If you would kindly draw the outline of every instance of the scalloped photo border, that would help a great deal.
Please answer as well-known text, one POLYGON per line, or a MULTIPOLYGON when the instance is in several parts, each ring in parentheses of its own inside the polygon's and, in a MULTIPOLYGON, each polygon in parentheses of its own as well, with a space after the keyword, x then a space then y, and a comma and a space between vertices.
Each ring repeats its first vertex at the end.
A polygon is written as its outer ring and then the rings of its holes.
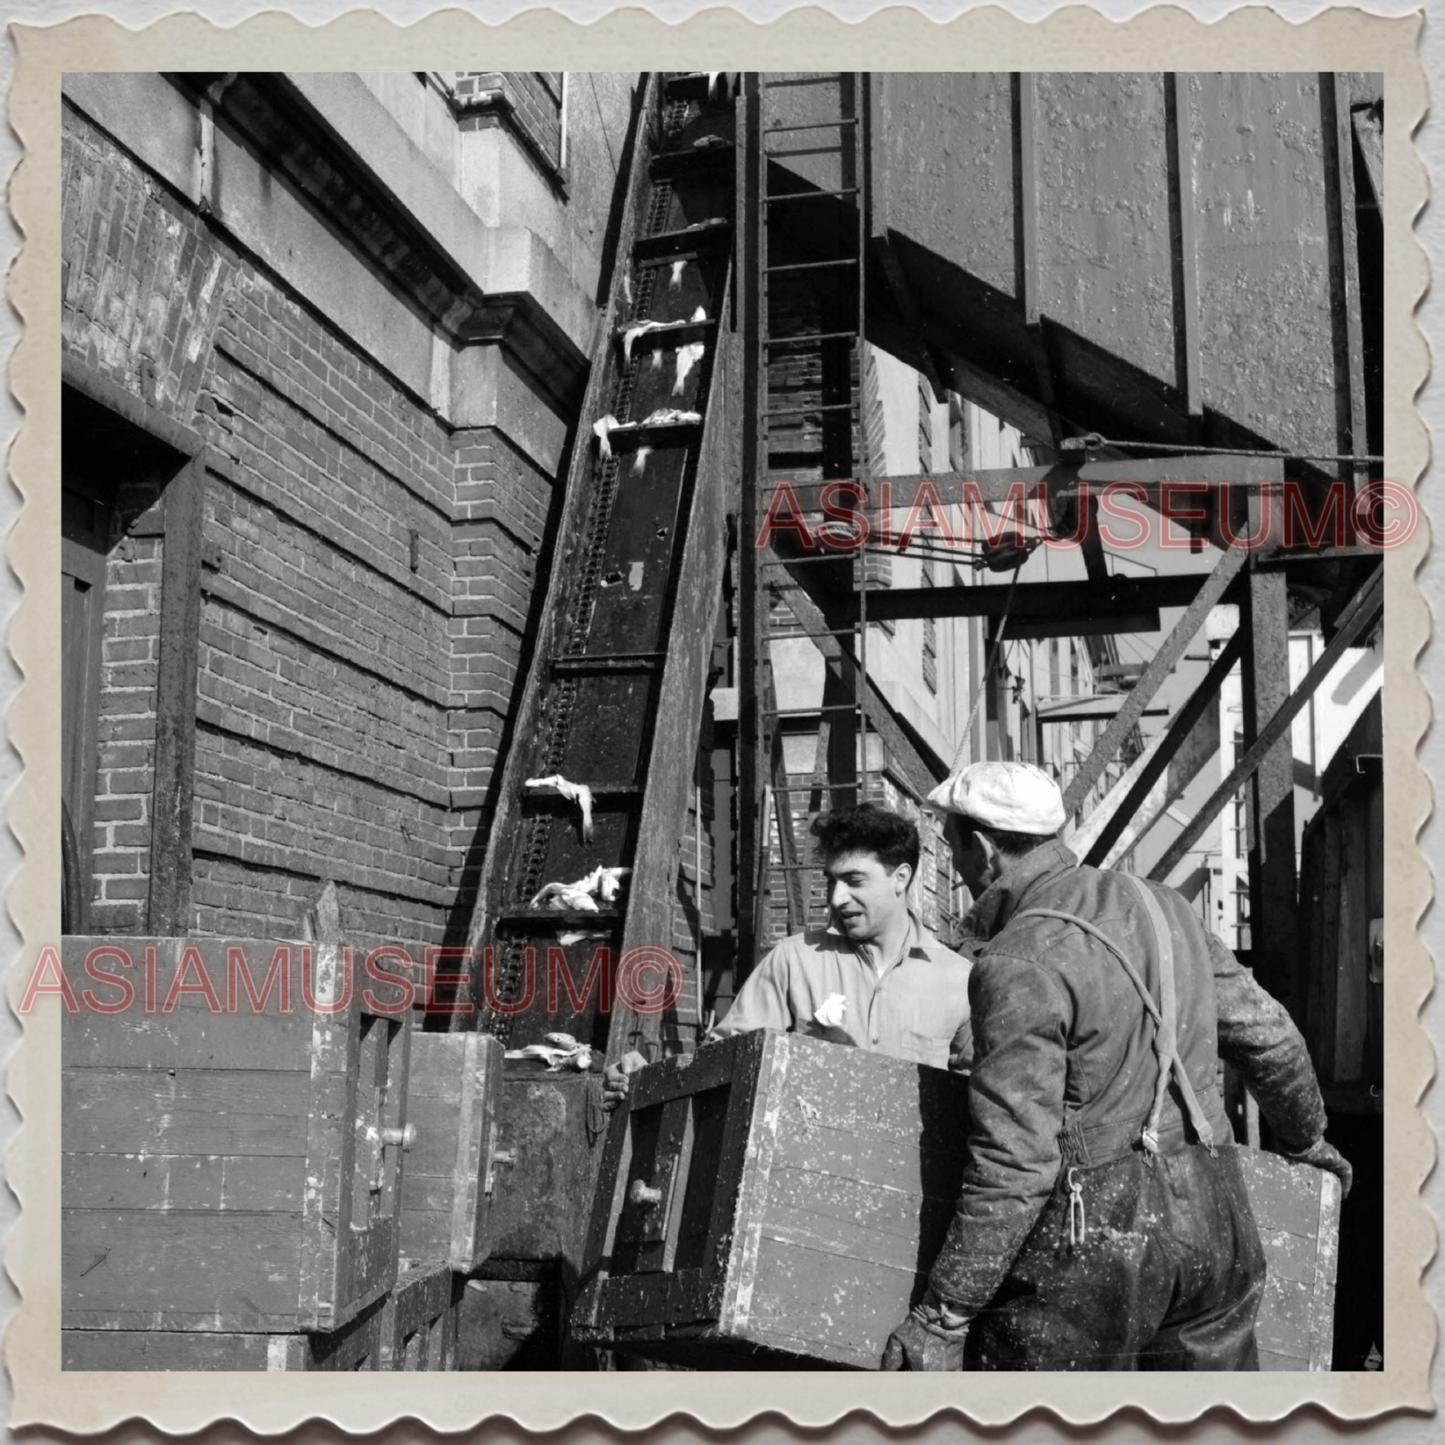
MULTIPOLYGON (((26 854, 7 901, 24 946, 9 968, 9 1001, 14 1008, 41 945, 58 935, 60 880, 58 817, 60 347, 60 79, 63 71, 427 70, 470 50, 486 56, 486 66, 596 70, 706 69, 1383 71, 1386 78, 1386 476, 1416 488, 1428 461, 1428 433, 1413 402, 1428 373, 1429 352, 1413 313, 1429 282, 1428 258, 1411 229, 1427 198, 1427 172, 1411 140, 1428 104, 1419 46, 1422 19, 1336 9, 1299 23, 1255 6, 1207 23, 1163 5, 1120 23, 1077 5, 1030 24, 990 5, 943 24, 901 7, 849 24, 820 9, 797 10, 763 26, 722 7, 670 26, 643 9, 618 10, 586 25, 537 9, 495 26, 453 9, 403 27, 372 11, 357 11, 316 27, 275 12, 225 28, 185 13, 134 31, 98 15, 9 30, 16 58, 8 116, 24 150, 8 195, 22 243, 7 289, 24 331, 10 359, 9 382, 25 416, 9 465, 24 506, 8 537, 7 556, 25 591, 8 633, 23 684, 6 717, 26 771, 10 800, 9 823, 26 854)), ((135 1419, 181 1434, 230 1418, 268 1436, 316 1419, 362 1434, 407 1417, 448 1432, 499 1419, 546 1431, 587 1416, 632 1431, 680 1415, 723 1430, 766 1415, 823 1428, 860 1411, 893 1428, 945 1415, 996 1428, 1035 1411, 1081 1426, 1130 1410, 1172 1425, 1224 1408, 1247 1422, 1276 1422, 1309 1405, 1348 1422, 1434 1408, 1429 1376, 1437 1325, 1420 1280, 1436 1249, 1435 1224, 1419 1192, 1435 1161, 1435 1138, 1415 1105, 1433 1076, 1435 1054, 1418 1018, 1434 973, 1417 925, 1432 896, 1432 877, 1415 840, 1431 809, 1432 787, 1415 754, 1432 712, 1415 663, 1430 634, 1430 613, 1415 581, 1430 546, 1427 526, 1386 561, 1386 948, 1391 962, 1385 995, 1386 1303, 1389 1348, 1380 1372, 1258 1375, 756 1374, 744 1390, 729 1372, 588 1374, 437 1374, 302 1374, 61 1373, 60 1364, 60 1000, 45 997, 28 1016, 6 1082, 23 1122, 5 1165, 22 1211, 4 1256, 21 1301, 4 1338, 13 1396, 10 1424, 93 1434, 135 1419)))

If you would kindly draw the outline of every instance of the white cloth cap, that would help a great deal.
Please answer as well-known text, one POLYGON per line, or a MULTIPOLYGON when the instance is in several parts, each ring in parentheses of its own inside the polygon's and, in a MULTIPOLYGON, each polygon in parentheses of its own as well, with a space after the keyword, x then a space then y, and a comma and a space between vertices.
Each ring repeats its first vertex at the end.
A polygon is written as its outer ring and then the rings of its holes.
POLYGON ((1061 791, 1054 779, 1034 765, 1020 762, 986 761, 973 764, 953 774, 929 794, 927 803, 941 813, 960 814, 985 827, 1030 835, 1049 835, 1061 830, 1066 817, 1061 791))

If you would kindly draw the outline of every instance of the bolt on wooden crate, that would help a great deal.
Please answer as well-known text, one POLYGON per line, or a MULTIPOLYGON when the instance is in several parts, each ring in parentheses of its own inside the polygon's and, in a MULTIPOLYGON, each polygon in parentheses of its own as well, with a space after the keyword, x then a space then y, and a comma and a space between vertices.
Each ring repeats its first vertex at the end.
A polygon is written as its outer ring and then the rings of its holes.
POLYGON ((348 951, 331 945, 202 939, 77 937, 65 940, 63 964, 81 1007, 65 1016, 62 1034, 62 1324, 64 1328, 234 1333, 336 1331, 382 1297, 396 1281, 409 1035, 407 1021, 371 1011, 348 951))

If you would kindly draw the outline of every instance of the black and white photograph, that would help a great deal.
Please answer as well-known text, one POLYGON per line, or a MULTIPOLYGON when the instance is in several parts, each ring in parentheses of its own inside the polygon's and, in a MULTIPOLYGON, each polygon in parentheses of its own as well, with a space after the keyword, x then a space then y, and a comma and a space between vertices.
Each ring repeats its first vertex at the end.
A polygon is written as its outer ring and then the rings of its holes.
POLYGON ((1386 578, 1429 525, 1387 437, 1387 76, 1382 70, 1256 69, 1239 69, 517 70, 66 68, 59 89, 58 505, 57 924, 12 988, 21 1019, 48 1011, 59 1043, 59 1368, 62 1380, 209 1372, 587 1374, 601 1389, 687 1398, 696 1373, 820 1373, 1212 1372, 1305 1376, 1382 1376, 1407 1341, 1389 1299, 1386 1120, 1416 1102, 1391 1086, 1385 947, 1416 948, 1387 823, 1386 578))

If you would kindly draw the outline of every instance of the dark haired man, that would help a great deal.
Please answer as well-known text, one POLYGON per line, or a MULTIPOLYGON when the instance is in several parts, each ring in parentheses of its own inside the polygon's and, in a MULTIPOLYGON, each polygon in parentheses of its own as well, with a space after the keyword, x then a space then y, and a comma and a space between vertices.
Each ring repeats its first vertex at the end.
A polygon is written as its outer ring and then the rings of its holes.
MULTIPOLYGON (((872 1051, 942 1068, 967 1069, 971 1056, 967 960, 931 939, 908 906, 907 891, 919 865, 920 843, 916 825, 900 815, 871 803, 817 817, 813 824, 827 880, 831 927, 786 937, 770 951, 741 987, 728 1013, 708 1037, 715 1039, 766 1028, 807 1032, 872 1051)), ((611 1109, 628 1092, 627 1076, 646 1064, 640 1053, 630 1053, 605 1072, 604 1103, 611 1109)))
POLYGON ((1325 1110, 1303 1040, 1280 1004, 1258 987, 1174 890, 1113 871, 1082 867, 1056 836, 1066 819, 1058 785, 1031 764, 991 762, 966 767, 929 795, 940 811, 959 872, 977 899, 965 925, 981 942, 970 984, 976 1057, 970 1081, 968 1155, 958 1207, 923 1301, 891 1337, 883 1363, 887 1369, 1257 1369, 1253 1330, 1264 1279, 1264 1259, 1216 1082, 1217 1056, 1230 1061, 1252 1089, 1284 1152, 1338 1174, 1348 1191, 1351 1166, 1324 1140, 1325 1110))

